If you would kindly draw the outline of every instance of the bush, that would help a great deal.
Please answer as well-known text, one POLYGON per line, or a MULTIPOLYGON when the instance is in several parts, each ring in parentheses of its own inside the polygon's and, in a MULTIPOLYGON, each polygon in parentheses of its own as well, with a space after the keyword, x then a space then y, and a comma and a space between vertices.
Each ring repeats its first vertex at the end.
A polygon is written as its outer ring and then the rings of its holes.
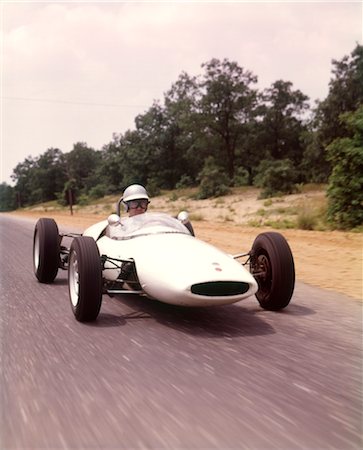
POLYGON ((86 206, 90 204, 90 199, 87 195, 83 194, 79 196, 77 203, 80 206, 86 206))
POLYGON ((147 180, 146 189, 150 197, 155 197, 159 195, 160 195, 161 191, 159 183, 157 179, 155 178, 148 178, 147 180))
POLYGON ((56 198, 58 204, 64 207, 65 205, 66 207, 68 203, 66 199, 66 194, 63 192, 59 192, 55 194, 56 198))
POLYGON ((178 182, 176 183, 175 188, 177 189, 181 189, 193 186, 193 181, 191 177, 189 175, 183 174, 178 182))
POLYGON ((222 168, 217 165, 213 157, 208 157, 205 162, 204 166, 199 176, 200 182, 199 190, 197 196, 198 199, 203 199, 225 195, 229 192, 228 181, 228 177, 224 172, 222 168))
POLYGON ((264 224, 264 226, 273 227, 271 228, 278 229, 292 229, 296 228, 296 224, 295 221, 289 219, 283 218, 284 219, 270 220, 266 221, 264 224))
POLYGON ((108 189, 106 185, 102 184, 98 184, 90 189, 88 194, 90 198, 95 199, 104 197, 108 192, 108 189))
POLYGON ((306 230, 312 230, 316 229, 317 223, 317 218, 316 214, 312 211, 304 208, 298 215, 297 218, 297 226, 299 229, 306 230))
POLYGON ((328 220, 340 229, 347 229, 356 227, 362 225, 363 221, 363 106, 354 113, 350 113, 342 115, 342 120, 352 132, 352 138, 342 138, 334 140, 327 148, 329 161, 331 161, 333 167, 329 182, 327 193, 328 199, 328 220))
POLYGON ((258 187, 262 188, 261 198, 266 198, 286 194, 290 194, 296 192, 296 172, 292 162, 288 159, 281 160, 262 160, 257 169, 257 173, 254 179, 254 184, 258 187))
POLYGON ((233 180, 233 185, 237 187, 246 186, 248 185, 249 181, 249 174, 247 170, 243 167, 238 167, 235 173, 233 180))
POLYGON ((8 211, 16 209, 15 192, 14 188, 9 185, 6 183, 1 183, 0 186, 0 211, 8 211))

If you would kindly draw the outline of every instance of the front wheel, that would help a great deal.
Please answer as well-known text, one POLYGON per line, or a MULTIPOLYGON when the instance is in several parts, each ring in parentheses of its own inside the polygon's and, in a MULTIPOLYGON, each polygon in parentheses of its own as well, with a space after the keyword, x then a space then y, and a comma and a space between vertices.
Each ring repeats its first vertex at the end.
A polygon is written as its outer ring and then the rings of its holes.
POLYGON ((274 232, 266 232, 257 236, 252 247, 251 254, 250 271, 255 278, 258 284, 258 289, 256 297, 262 308, 270 310, 279 310, 284 308, 289 304, 294 290, 295 280, 295 272, 293 256, 290 248, 286 240, 281 234, 274 232))
POLYGON ((92 321, 96 319, 100 310, 102 299, 102 272, 101 261, 98 248, 96 242, 90 237, 78 237, 73 240, 70 250, 68 273, 68 281, 69 293, 72 310, 77 320, 81 322, 92 321))
POLYGON ((39 282, 44 283, 52 283, 56 277, 60 263, 60 241, 58 227, 55 221, 49 218, 42 218, 37 221, 34 232, 33 245, 33 266, 35 275, 39 282))

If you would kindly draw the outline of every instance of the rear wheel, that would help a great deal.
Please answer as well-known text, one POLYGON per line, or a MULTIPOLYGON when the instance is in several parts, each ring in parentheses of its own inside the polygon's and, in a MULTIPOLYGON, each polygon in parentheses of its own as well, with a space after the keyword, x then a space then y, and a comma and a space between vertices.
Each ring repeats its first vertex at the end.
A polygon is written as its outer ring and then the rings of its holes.
POLYGON ((279 310, 286 307, 290 301, 294 290, 295 280, 295 272, 293 256, 290 248, 286 240, 281 234, 274 232, 266 232, 257 236, 252 246, 251 255, 250 269, 258 284, 258 289, 256 297, 262 308, 270 310, 279 310))
POLYGON ((68 280, 69 292, 72 310, 77 320, 81 322, 92 321, 96 319, 99 313, 102 301, 102 272, 101 261, 98 248, 96 242, 90 237, 78 237, 73 240, 70 250, 68 273, 68 280))
POLYGON ((33 245, 33 264, 34 272, 38 280, 43 283, 49 283, 53 282, 58 272, 60 261, 60 243, 58 226, 54 220, 49 218, 40 218, 36 224, 34 232, 33 245))

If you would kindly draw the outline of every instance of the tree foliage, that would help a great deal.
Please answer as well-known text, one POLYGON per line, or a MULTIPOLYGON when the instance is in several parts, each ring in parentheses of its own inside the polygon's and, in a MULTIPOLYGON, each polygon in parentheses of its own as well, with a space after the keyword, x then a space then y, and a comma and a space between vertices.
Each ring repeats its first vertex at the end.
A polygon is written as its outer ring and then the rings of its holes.
MULTIPOLYGON (((200 186, 200 197, 220 195, 232 186, 256 183, 263 187, 265 196, 278 192, 291 192, 297 182, 325 182, 333 169, 329 193, 333 205, 335 196, 339 196, 336 181, 348 167, 352 154, 345 150, 349 142, 340 139, 355 139, 347 121, 339 121, 340 114, 354 112, 363 102, 363 46, 357 45, 351 54, 333 62, 328 96, 311 111, 308 98, 289 81, 278 80, 262 91, 257 90, 257 76, 234 61, 213 59, 202 64, 202 73, 196 77, 183 72, 165 93, 162 101, 155 101, 146 111, 135 118, 135 128, 122 133, 114 132, 112 140, 97 151, 81 141, 76 143, 68 154, 52 147, 38 158, 29 157, 15 167, 12 177, 15 184, 13 193, 18 207, 56 198, 64 200, 71 186, 76 201, 111 193, 120 193, 129 183, 142 183, 155 193, 163 189, 172 189, 178 186, 200 186), (346 168, 340 158, 348 163, 346 168), (334 157, 339 153, 339 161, 334 157)), ((332 207, 332 216, 337 217, 337 211, 332 207)))
POLYGON ((221 171, 219 166, 216 164, 215 159, 210 155, 206 160, 202 170, 200 174, 200 185, 198 195, 197 195, 199 199, 204 199, 212 197, 216 197, 224 195, 229 192, 229 185, 228 178, 225 172, 221 171))
POLYGON ((234 177, 237 148, 243 146, 243 139, 248 132, 248 126, 254 116, 257 104, 257 90, 252 87, 257 83, 257 77, 241 67, 235 62, 231 62, 226 59, 222 61, 213 59, 207 63, 202 65, 205 69, 205 74, 200 84, 203 91, 200 103, 200 125, 210 147, 215 148, 215 157, 219 158, 230 179, 234 177))
POLYGON ((313 117, 311 122, 312 136, 307 146, 304 158, 304 168, 308 181, 327 181, 331 171, 331 166, 327 157, 327 146, 337 138, 349 137, 349 131, 345 123, 339 119, 342 114, 356 111, 363 102, 363 46, 358 43, 350 55, 346 55, 340 60, 332 60, 332 77, 329 83, 329 92, 326 98, 322 101, 318 103, 313 113, 313 117))
POLYGON ((93 148, 87 146, 87 143, 79 142, 74 145, 72 151, 71 151, 65 155, 65 163, 63 173, 67 180, 74 180, 74 187, 77 193, 85 193, 94 186, 98 182, 96 174, 101 161, 101 157, 100 152, 95 151, 93 148))
POLYGON ((1 183, 0 186, 0 212, 9 211, 14 210, 16 207, 16 203, 15 192, 14 188, 9 185, 6 183, 1 183))
POLYGON ((349 131, 345 122, 340 120, 340 115, 347 112, 352 112, 357 110, 359 106, 363 104, 363 45, 357 45, 350 55, 346 55, 340 60, 332 60, 333 67, 332 72, 333 76, 330 81, 329 86, 329 93, 326 99, 320 103, 317 114, 320 121, 319 126, 320 137, 323 145, 327 146, 335 139, 349 135, 349 131))
POLYGON ((292 90, 292 82, 287 82, 279 79, 263 92, 263 116, 261 130, 261 144, 266 152, 266 156, 274 160, 289 159, 297 166, 301 163, 304 149, 303 146, 302 136, 306 129, 304 122, 304 115, 309 107, 308 102, 308 97, 298 90, 292 90))
POLYGON ((343 114, 341 118, 345 128, 352 136, 335 139, 328 147, 328 157, 332 164, 333 168, 329 181, 328 194, 329 201, 328 210, 328 216, 332 223, 339 228, 352 228, 363 224, 363 105, 356 112, 343 114))
POLYGON ((258 187, 262 188, 261 198, 265 198, 285 194, 290 194, 296 192, 296 175, 292 161, 288 159, 282 159, 278 160, 262 160, 258 167, 256 176, 253 183, 258 187))

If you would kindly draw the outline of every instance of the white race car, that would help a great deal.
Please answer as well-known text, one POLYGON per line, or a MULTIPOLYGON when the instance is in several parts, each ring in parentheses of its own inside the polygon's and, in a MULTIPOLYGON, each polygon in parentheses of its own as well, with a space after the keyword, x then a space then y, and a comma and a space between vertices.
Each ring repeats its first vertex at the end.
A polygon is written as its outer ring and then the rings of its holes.
POLYGON ((68 270, 68 283, 71 306, 76 319, 82 322, 95 320, 99 314, 103 294, 136 294, 171 304, 189 306, 205 306, 231 304, 255 294, 262 308, 278 311, 288 305, 293 293, 295 281, 294 261, 289 245, 281 234, 274 232, 261 233, 256 238, 250 251, 232 256, 196 238, 187 214, 183 212, 176 218, 160 213, 146 213, 121 219, 119 214, 112 214, 108 219, 95 224, 85 230, 83 234, 60 234, 56 222, 49 218, 40 218, 35 226, 33 252, 34 272, 39 282, 53 283, 59 268, 68 270), (70 248, 61 245, 64 237, 73 238, 70 248))

